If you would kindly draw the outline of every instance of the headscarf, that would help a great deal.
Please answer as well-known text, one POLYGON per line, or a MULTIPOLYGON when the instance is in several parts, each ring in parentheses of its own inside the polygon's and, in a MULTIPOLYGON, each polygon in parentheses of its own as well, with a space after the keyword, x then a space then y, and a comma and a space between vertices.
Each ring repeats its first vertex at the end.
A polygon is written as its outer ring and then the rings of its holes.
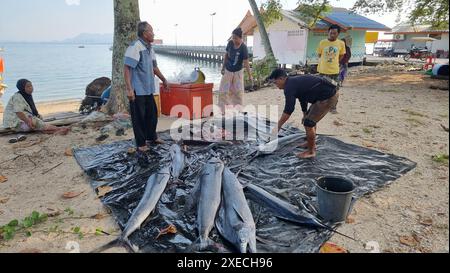
POLYGON ((31 83, 31 81, 24 79, 22 79, 17 82, 16 87, 18 88, 19 92, 28 104, 30 107, 34 116, 39 116, 39 113, 35 105, 33 97, 25 91, 25 86, 26 88, 27 83, 31 83))

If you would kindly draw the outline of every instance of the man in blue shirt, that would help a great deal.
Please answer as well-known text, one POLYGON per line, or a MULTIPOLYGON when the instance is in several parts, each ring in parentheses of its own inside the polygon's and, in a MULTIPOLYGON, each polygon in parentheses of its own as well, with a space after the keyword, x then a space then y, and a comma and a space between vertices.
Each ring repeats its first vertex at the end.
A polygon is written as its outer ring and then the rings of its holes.
POLYGON ((128 98, 130 102, 130 113, 132 118, 133 128, 138 149, 138 155, 143 155, 149 150, 148 145, 159 144, 165 143, 158 138, 156 132, 158 120, 158 115, 157 106, 153 95, 155 92, 155 74, 161 80, 166 88, 168 88, 168 83, 158 67, 154 51, 151 44, 154 40, 154 35, 152 26, 146 22, 142 22, 138 24, 138 35, 139 39, 133 42, 128 48, 125 54, 124 63, 124 73, 128 98))

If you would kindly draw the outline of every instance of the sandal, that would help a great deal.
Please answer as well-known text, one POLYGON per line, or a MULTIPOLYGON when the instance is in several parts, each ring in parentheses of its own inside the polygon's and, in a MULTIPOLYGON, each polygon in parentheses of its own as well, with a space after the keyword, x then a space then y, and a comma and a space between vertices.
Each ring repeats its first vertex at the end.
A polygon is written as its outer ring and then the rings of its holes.
POLYGON ((17 138, 13 138, 8 141, 10 144, 14 144, 16 143, 25 141, 27 138, 26 136, 22 135, 18 136, 17 138))

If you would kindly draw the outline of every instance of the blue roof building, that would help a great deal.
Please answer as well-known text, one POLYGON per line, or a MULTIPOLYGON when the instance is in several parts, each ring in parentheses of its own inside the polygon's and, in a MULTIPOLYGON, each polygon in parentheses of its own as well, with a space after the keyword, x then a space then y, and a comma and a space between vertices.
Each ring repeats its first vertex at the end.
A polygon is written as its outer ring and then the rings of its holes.
MULTIPOLYGON (((283 20, 271 24, 267 29, 275 55, 279 64, 290 65, 318 64, 318 58, 316 50, 321 40, 327 39, 327 32, 330 25, 335 24, 341 26, 342 30, 340 38, 346 38, 350 43, 352 50, 352 63, 362 62, 366 52, 366 31, 373 31, 386 32, 392 29, 380 23, 355 13, 344 8, 332 8, 331 12, 326 14, 311 28, 308 23, 309 21, 301 11, 303 6, 299 6, 296 10, 282 10, 283 20)), ((265 55, 258 28, 255 20, 253 16, 247 14, 239 26, 243 26, 244 34, 254 36, 253 47, 254 55, 256 59, 262 59, 265 55)))

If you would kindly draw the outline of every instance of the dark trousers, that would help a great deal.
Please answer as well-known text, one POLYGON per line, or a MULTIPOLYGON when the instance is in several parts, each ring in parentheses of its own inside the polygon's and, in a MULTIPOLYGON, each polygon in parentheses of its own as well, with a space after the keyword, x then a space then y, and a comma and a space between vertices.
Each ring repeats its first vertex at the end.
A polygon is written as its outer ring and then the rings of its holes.
POLYGON ((157 140, 157 135, 156 131, 158 122, 158 117, 157 106, 153 95, 148 96, 136 96, 136 100, 130 103, 130 109, 132 121, 137 147, 142 147, 146 146, 146 141, 153 141, 157 140))

